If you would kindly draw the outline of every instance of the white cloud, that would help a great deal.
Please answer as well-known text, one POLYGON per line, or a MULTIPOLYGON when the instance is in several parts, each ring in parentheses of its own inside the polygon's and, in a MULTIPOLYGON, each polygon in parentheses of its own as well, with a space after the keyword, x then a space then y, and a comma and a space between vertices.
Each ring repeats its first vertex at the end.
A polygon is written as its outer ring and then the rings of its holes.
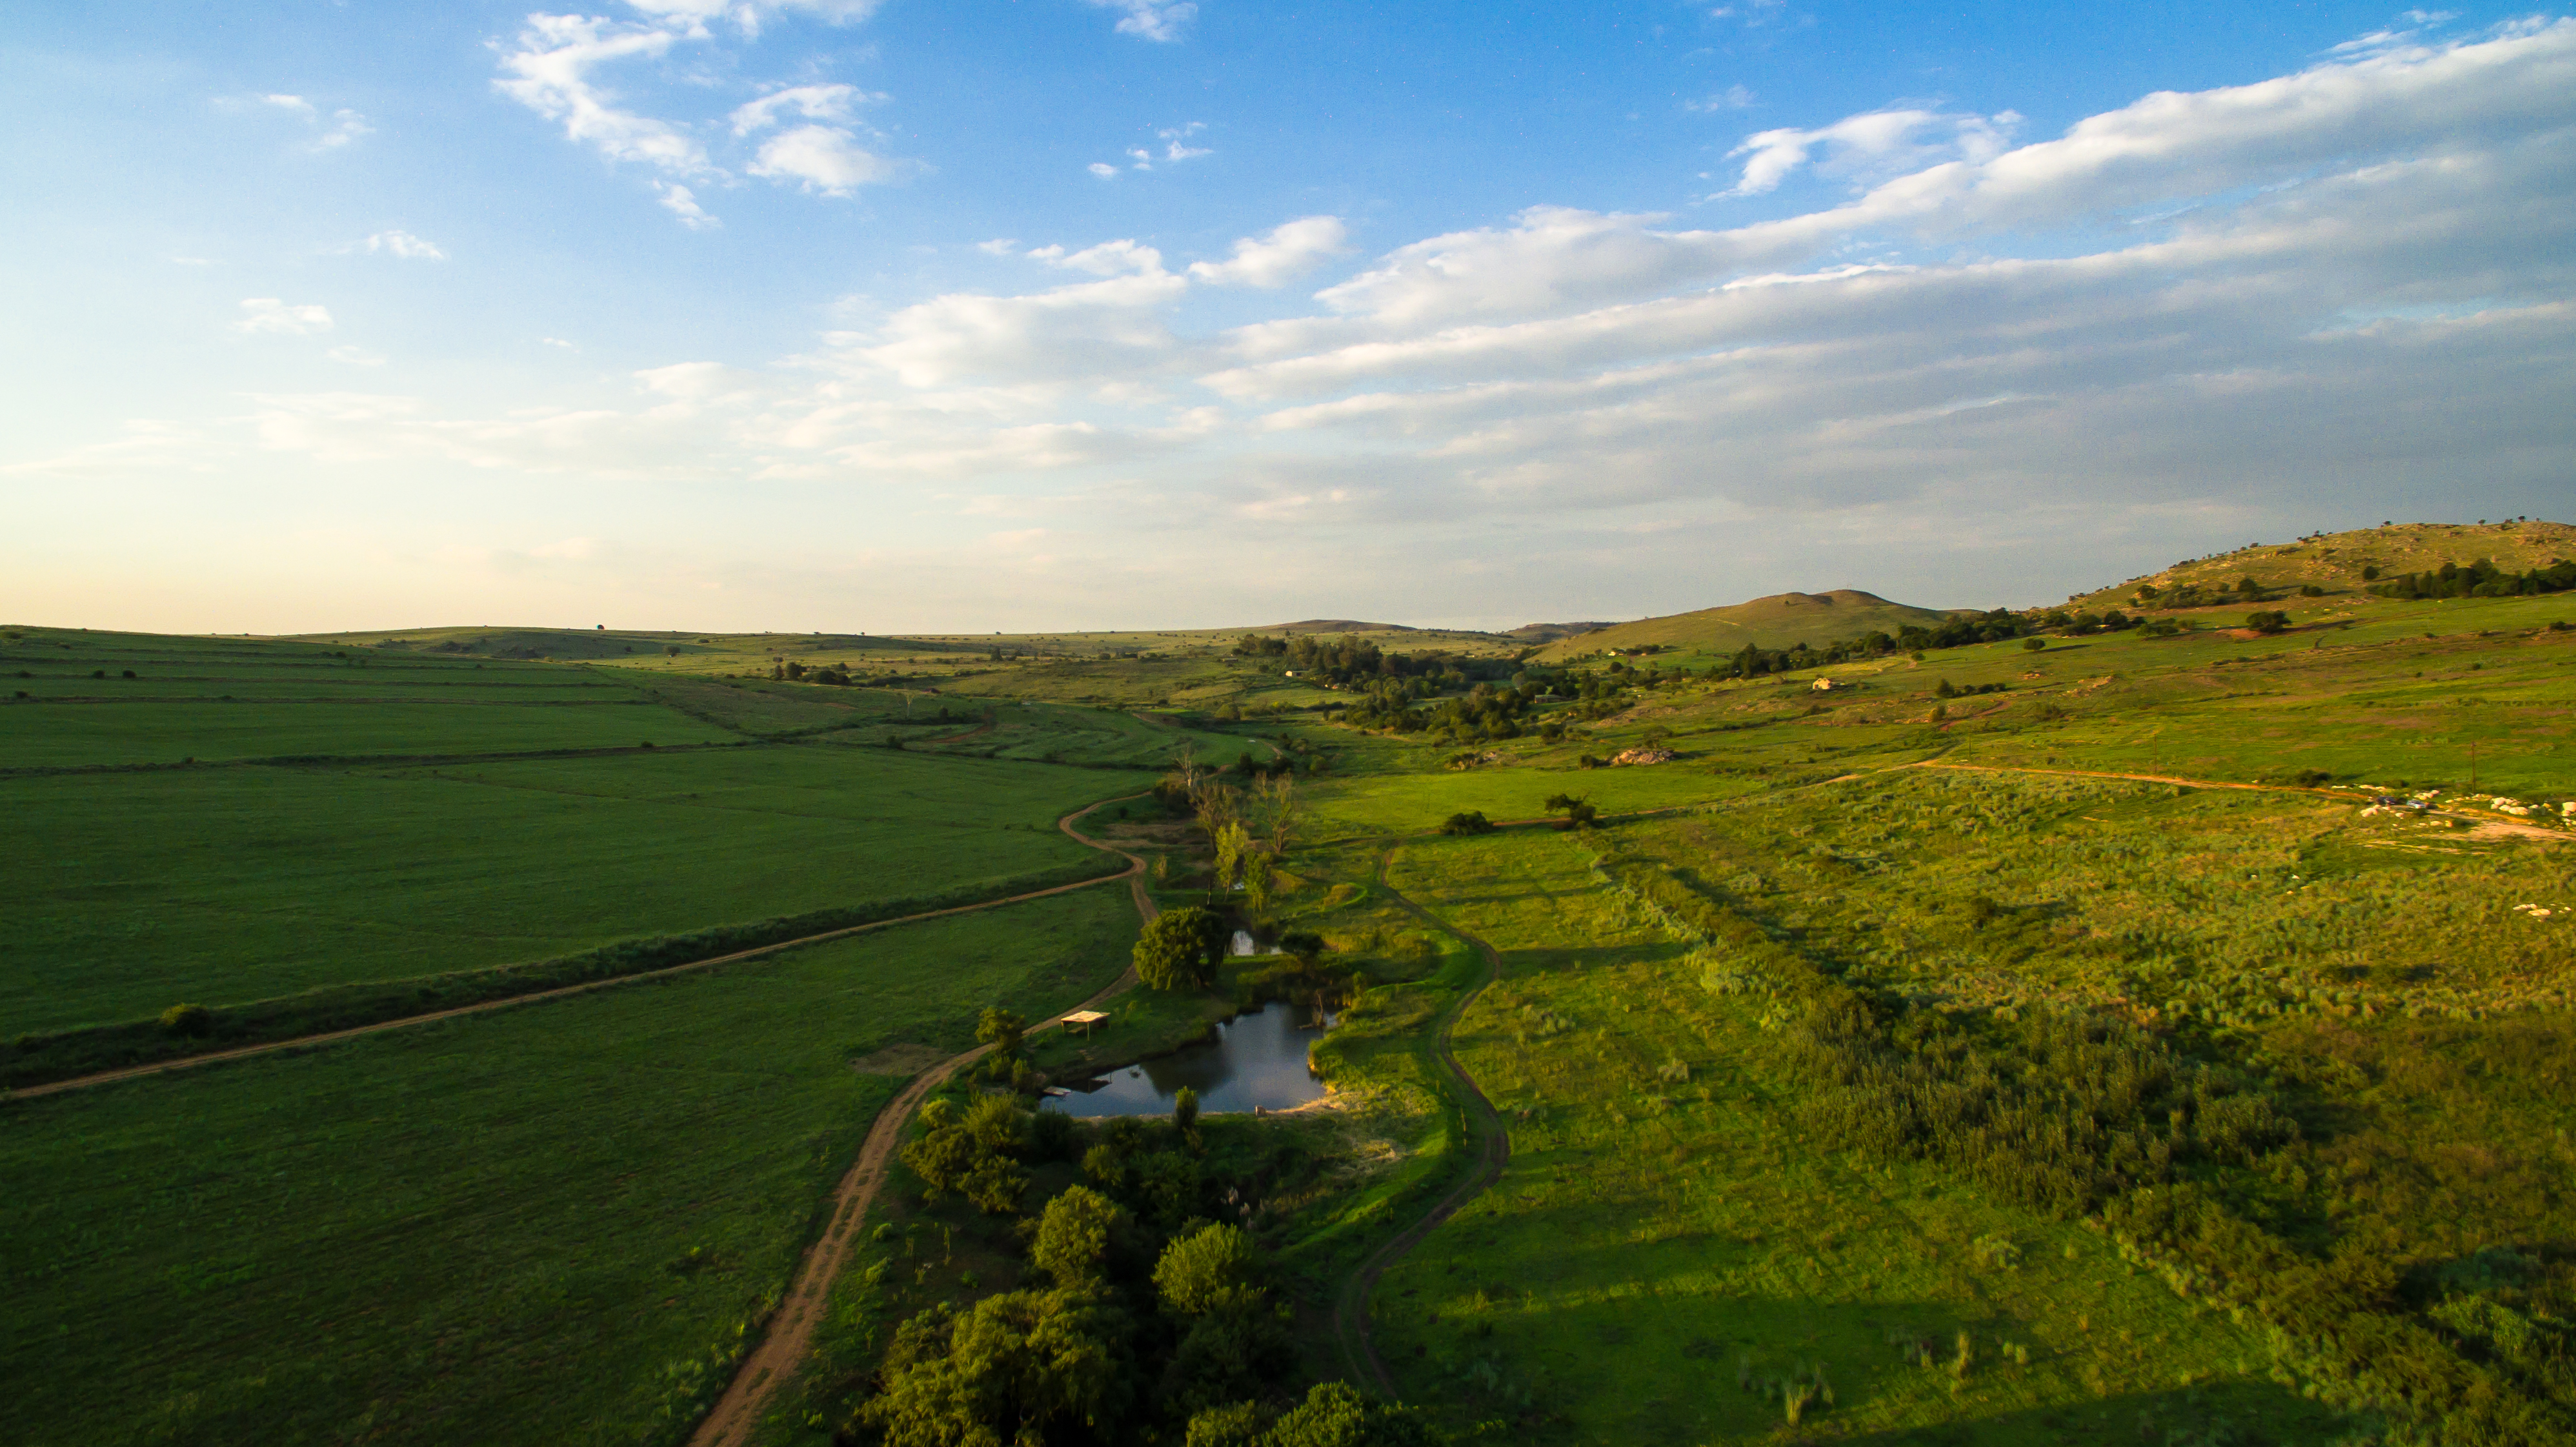
POLYGON ((1165 142, 1164 161, 1179 162, 1213 154, 1210 149, 1186 145, 1188 139, 1206 129, 1205 123, 1191 122, 1179 127, 1163 129, 1156 134, 1165 142))
POLYGON ((803 13, 835 25, 853 24, 869 18, 881 5, 883 0, 625 0, 629 7, 664 21, 696 29, 716 20, 730 20, 747 35, 757 35, 764 18, 776 13, 803 13))
POLYGON ((1756 94, 1740 83, 1701 99, 1684 102, 1684 110, 1700 113, 1714 113, 1751 108, 1757 101, 1756 94))
POLYGON ((357 246, 369 254, 386 254, 400 259, 445 260, 447 255, 439 246, 404 230, 394 229, 371 234, 357 246))
POLYGON ((751 174, 778 180, 797 180, 803 189, 846 197, 858 186, 892 180, 901 175, 901 168, 861 147, 852 133, 837 127, 803 125, 766 140, 749 170, 751 174))
POLYGON ((658 204, 673 213, 690 230, 716 229, 722 225, 721 220, 703 209, 688 186, 674 182, 655 181, 654 186, 658 194, 658 204))
POLYGON ((1030 258, 1051 265, 1107 277, 1128 273, 1152 275, 1162 272, 1162 258, 1159 250, 1123 238, 1069 253, 1061 244, 1032 249, 1025 254, 1030 258))
POLYGON ((1114 179, 1120 174, 1119 167, 1105 163, 1095 162, 1087 166, 1088 172, 1093 176, 1105 179, 1114 179))
POLYGON ((290 94, 268 94, 258 98, 263 104, 294 114, 317 132, 309 144, 310 150, 323 151, 341 148, 374 131, 363 115, 352 109, 340 108, 332 111, 328 128, 323 129, 323 118, 319 108, 305 98, 290 94))
POLYGON ((872 95, 845 84, 799 86, 777 91, 736 108, 730 115, 733 136, 742 137, 777 123, 781 110, 792 110, 808 120, 838 122, 850 121, 855 105, 865 102, 882 102, 886 96, 872 95))
POLYGON ((500 56, 505 78, 494 81, 501 92, 548 119, 562 122, 568 139, 593 147, 612 160, 644 163, 671 174, 695 177, 714 172, 702 144, 682 127, 618 108, 614 95, 592 82, 593 70, 618 60, 665 55, 675 38, 673 31, 652 25, 622 24, 597 17, 532 13, 512 48, 500 56))
POLYGON ((278 298, 254 298, 241 300, 240 307, 243 314, 234 324, 234 329, 245 334, 298 336, 315 335, 333 330, 334 322, 326 307, 318 304, 291 305, 278 298))
POLYGON ((568 340, 552 337, 540 338, 541 344, 552 347, 570 351, 578 351, 576 344, 568 340))
POLYGON ((1337 216, 1314 216, 1288 222, 1259 238, 1241 238, 1234 243, 1231 259, 1221 263, 1197 262, 1187 269, 1192 279, 1211 284, 1276 288, 1306 273, 1327 258, 1347 252, 1347 230, 1337 216))
POLYGON ((1922 110, 1893 110, 1856 115, 1815 130, 1779 129, 1754 134, 1728 155, 1747 157, 1740 182, 1726 195, 1747 196, 1769 192, 1821 148, 1827 156, 1815 169, 1826 175, 1878 179, 1952 158, 1979 165, 2002 153, 2021 117, 2010 110, 1991 117, 1945 114, 1922 110))
POLYGON ((975 249, 989 256, 1006 257, 1013 255, 1017 249, 1017 240, 1010 238, 996 238, 975 244, 975 249))
POLYGON ((1086 0, 1091 6, 1124 12, 1115 27, 1116 33, 1133 35, 1146 40, 1167 43, 1177 42, 1182 38, 1181 31, 1197 16, 1198 6, 1186 0, 1169 4, 1162 0, 1086 0))

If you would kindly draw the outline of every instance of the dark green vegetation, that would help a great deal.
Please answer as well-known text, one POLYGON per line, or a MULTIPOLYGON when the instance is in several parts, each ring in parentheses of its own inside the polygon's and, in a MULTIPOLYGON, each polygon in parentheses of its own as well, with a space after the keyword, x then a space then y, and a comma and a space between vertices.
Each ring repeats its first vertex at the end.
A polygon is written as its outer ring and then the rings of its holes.
POLYGON ((783 1286, 822 1200, 899 1079, 856 1072, 850 1063, 896 1042, 964 1049, 979 1008, 1065 1009, 1121 970, 1134 916, 1121 891, 1103 888, 868 936, 694 975, 385 1034, 320 1052, 282 1055, 9 1106, 0 1175, 16 1184, 0 1206, 8 1434, 12 1443, 233 1442, 626 1443, 682 1441, 783 1286))

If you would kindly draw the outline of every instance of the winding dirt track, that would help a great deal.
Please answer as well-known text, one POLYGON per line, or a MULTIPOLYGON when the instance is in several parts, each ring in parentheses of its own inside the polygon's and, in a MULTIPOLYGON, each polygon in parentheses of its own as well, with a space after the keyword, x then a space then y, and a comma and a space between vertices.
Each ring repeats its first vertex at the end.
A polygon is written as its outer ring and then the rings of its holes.
POLYGON ((1386 885, 1382 858, 1376 886, 1399 905, 1426 922, 1471 944, 1485 960, 1484 976, 1443 1014, 1435 1042, 1436 1059, 1454 1078, 1469 1117, 1470 1132, 1479 1139, 1477 1153, 1471 1172, 1414 1224, 1370 1254, 1340 1292, 1333 1311, 1334 1330, 1353 1371, 1390 1399, 1396 1396, 1394 1383, 1374 1348, 1368 1302, 1383 1272, 1412 1250, 1434 1230, 1497 1180, 1510 1159, 1510 1138, 1498 1114, 1456 1059, 1450 1043, 1454 1027, 1470 1003, 1499 976, 1499 954, 1488 942, 1456 928, 1386 885))
MULTIPOLYGON (((2353 790, 2285 785, 2268 785, 2164 775, 2076 769, 1962 764, 1926 760, 1897 767, 2113 779, 2179 785, 2193 788, 2310 795, 2347 803, 2364 803, 2353 790)), ((2478 835, 2495 834, 2563 842, 2570 837, 2561 831, 2484 816, 2428 810, 2424 817, 2471 824, 2478 835)), ((1835 783, 1867 776, 1856 774, 1829 781, 1835 783)))
MULTIPOLYGON (((746 1441, 774 1391, 805 1360, 828 1297, 894 1157, 903 1126, 930 1091, 991 1050, 980 1046, 942 1061, 919 1074, 878 1113, 858 1157, 834 1191, 829 1225, 805 1254, 758 1347, 746 1359, 691 1439, 692 1447, 717 1447, 746 1441)), ((1144 860, 1076 832, 1074 822, 1111 799, 1064 817, 1058 827, 1079 843, 1129 859, 1129 870, 1106 878, 1128 880, 1139 915, 1150 921, 1159 912, 1144 888, 1144 860)), ((1068 1011, 1030 1026, 1031 1034, 1061 1025, 1065 1014, 1094 1008, 1135 985, 1132 967, 1103 990, 1068 1011)))

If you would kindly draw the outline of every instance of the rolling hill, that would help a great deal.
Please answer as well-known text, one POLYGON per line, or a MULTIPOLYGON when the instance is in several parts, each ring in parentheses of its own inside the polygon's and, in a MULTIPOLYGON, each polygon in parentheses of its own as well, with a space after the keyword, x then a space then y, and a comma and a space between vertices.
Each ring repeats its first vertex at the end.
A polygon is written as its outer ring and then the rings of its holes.
POLYGON ((1933 625, 1951 616, 1943 611, 1900 604, 1861 590, 1841 589, 1819 594, 1791 592, 1738 604, 1628 622, 1558 640, 1536 655, 1543 662, 1559 662, 1583 656, 1650 645, 1728 654, 1750 644, 1776 649, 1804 642, 1820 645, 1879 629, 1891 632, 1906 624, 1933 625))
POLYGON ((2177 563, 2157 572, 2069 599, 2069 607, 2131 607, 2142 584, 2167 594, 2179 586, 2221 591, 2250 576, 2268 589, 2293 589, 2312 584, 2333 593, 2359 592, 2366 586, 2365 568, 2386 575, 2437 570, 2447 561, 2464 568, 2483 558, 2516 573, 2576 556, 2576 526, 2546 521, 2510 520, 2498 523, 2414 523, 2312 535, 2284 544, 2258 544, 2177 563))

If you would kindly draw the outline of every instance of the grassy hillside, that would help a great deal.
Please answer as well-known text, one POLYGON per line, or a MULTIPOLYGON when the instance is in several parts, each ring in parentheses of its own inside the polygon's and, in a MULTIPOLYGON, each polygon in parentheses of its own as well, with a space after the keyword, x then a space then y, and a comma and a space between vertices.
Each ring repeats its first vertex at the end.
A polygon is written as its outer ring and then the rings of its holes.
POLYGON ((2069 599, 2070 606, 2136 608, 2142 583, 2164 593, 2188 584, 2211 592, 2232 588, 2249 575, 2267 589, 2293 591, 2303 586, 2319 586, 2336 595, 2361 592, 2368 586, 2363 570, 2374 567, 2383 575, 2438 570, 2446 561, 2464 568, 2483 558, 2517 573, 2576 556, 2576 524, 2519 521, 2488 524, 2393 524, 2377 528, 2311 535, 2290 543, 2253 545, 2175 564, 2162 570, 2069 599))
POLYGON ((1651 646, 1722 656, 1751 645, 1781 650, 1802 642, 1818 646, 1876 631, 1892 632, 1905 624, 1935 625, 1950 616, 1942 612, 1895 603, 1866 592, 1844 589, 1819 594, 1786 593, 1738 604, 1618 624, 1556 640, 1536 656, 1543 662, 1557 662, 1651 646))

